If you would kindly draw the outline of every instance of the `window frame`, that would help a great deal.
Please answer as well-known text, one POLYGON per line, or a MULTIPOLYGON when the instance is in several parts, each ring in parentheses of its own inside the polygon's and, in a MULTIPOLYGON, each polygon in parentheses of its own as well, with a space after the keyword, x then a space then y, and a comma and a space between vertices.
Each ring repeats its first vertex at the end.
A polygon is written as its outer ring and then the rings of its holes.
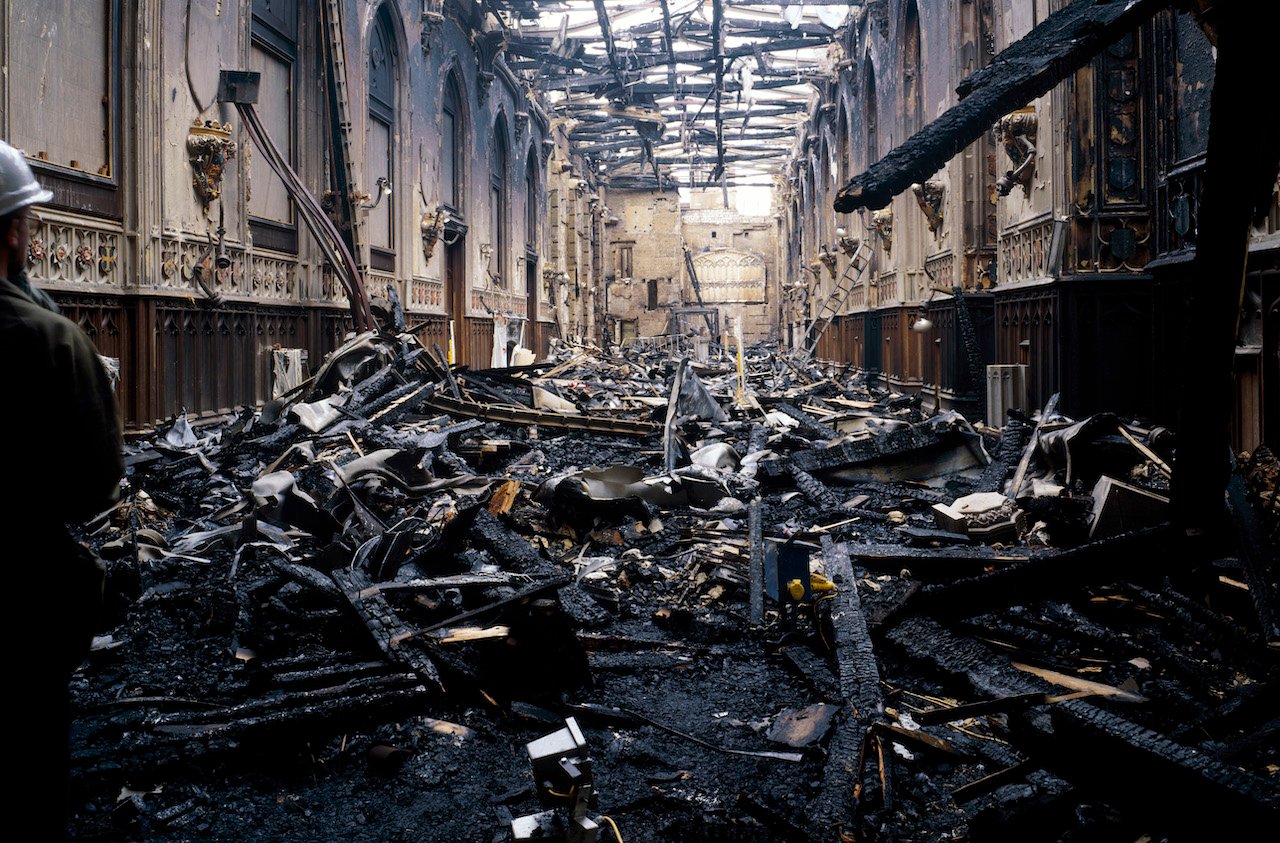
MULTIPOLYGON (((289 114, 289 135, 285 144, 281 144, 279 138, 271 139, 286 152, 291 167, 297 170, 299 125, 298 116, 298 80, 300 21, 297 1, 288 6, 290 17, 275 16, 254 1, 251 12, 250 35, 250 50, 257 46, 289 67, 289 98, 291 106, 289 114), (293 27, 292 39, 285 28, 293 27)), ((256 216, 249 210, 247 200, 245 211, 251 237, 256 247, 297 255, 299 248, 297 209, 291 196, 289 200, 290 221, 286 222, 256 216)))
MULTIPOLYGON (((462 157, 465 146, 463 142, 466 132, 466 111, 462 93, 463 89, 456 68, 452 68, 447 73, 442 91, 441 106, 442 114, 450 114, 453 120, 452 147, 452 159, 449 163, 452 177, 452 196, 441 196, 441 202, 446 208, 461 217, 465 209, 466 187, 465 168, 462 157)), ((442 140, 441 157, 443 171, 444 159, 443 139, 446 133, 442 124, 441 136, 442 140)))
MULTIPOLYGON (((397 150, 395 141, 399 108, 398 93, 399 53, 397 47, 395 29, 387 2, 378 7, 369 30, 369 49, 366 55, 366 67, 372 56, 373 40, 376 34, 384 44, 386 56, 390 102, 383 101, 375 97, 373 90, 373 73, 369 72, 366 78, 366 119, 370 122, 366 129, 366 138, 374 120, 386 127, 388 134, 386 170, 393 185, 393 193, 380 201, 386 202, 389 247, 375 246, 369 241, 370 267, 378 271, 394 272, 398 245, 396 234, 398 219, 395 206, 394 175, 397 150)), ((371 191, 377 187, 371 183, 364 189, 371 191)))
POLYGON ((510 168, 510 145, 507 139, 507 125, 504 116, 500 114, 495 121, 490 146, 489 176, 492 226, 495 230, 491 231, 492 259, 497 267, 491 279, 502 288, 508 287, 505 271, 509 256, 510 224, 508 179, 510 168))
POLYGON ((618 278, 634 278, 634 241, 616 241, 617 250, 615 256, 616 269, 618 278))
MULTIPOLYGON (((75 169, 27 155, 23 155, 43 186, 54 194, 47 207, 99 216, 118 221, 123 219, 123 198, 121 188, 123 113, 123 48, 121 42, 122 16, 122 0, 105 0, 106 24, 103 37, 107 39, 107 102, 102 106, 107 110, 108 159, 112 175, 106 176, 75 169)), ((12 101, 12 75, 5 74, 4 134, 7 139, 13 139, 10 123, 12 111, 7 104, 12 101)), ((6 38, 13 37, 8 23, 9 4, 5 3, 3 10, 6 38)))
POLYGON ((526 163, 526 212, 525 216, 526 238, 526 252, 530 255, 537 255, 540 238, 537 236, 539 232, 537 207, 540 184, 538 169, 535 156, 531 150, 526 163))

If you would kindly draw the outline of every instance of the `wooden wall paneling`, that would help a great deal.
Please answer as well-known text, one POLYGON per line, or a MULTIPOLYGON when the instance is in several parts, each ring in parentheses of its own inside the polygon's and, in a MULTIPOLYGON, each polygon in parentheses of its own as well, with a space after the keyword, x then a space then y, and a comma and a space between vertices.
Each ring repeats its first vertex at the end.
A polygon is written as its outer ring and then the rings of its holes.
POLYGON ((1059 292, 1061 369, 1062 411, 1078 417, 1105 411, 1147 417, 1152 413, 1152 317, 1150 283, 1141 279, 1111 279, 1070 281, 1062 284, 1059 292))
POLYGON ((1053 288, 1016 293, 996 298, 996 362, 1010 364, 1028 364, 1028 392, 1030 406, 1042 407, 1052 393, 1059 390, 1058 363, 1056 338, 1057 322, 1056 316, 1057 294, 1053 288))

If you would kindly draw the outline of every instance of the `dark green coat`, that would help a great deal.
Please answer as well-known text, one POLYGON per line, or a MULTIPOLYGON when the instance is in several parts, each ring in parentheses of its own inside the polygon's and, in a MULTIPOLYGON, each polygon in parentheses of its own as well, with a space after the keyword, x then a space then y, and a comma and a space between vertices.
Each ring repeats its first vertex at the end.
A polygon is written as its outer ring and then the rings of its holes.
POLYGON ((106 509, 116 499, 123 468, 121 423, 111 385, 93 344, 75 324, 37 304, 10 281, 0 279, 0 393, 5 397, 0 408, 0 450, 5 468, 3 475, 9 501, 0 507, 0 519, 23 531, 80 522, 106 509))

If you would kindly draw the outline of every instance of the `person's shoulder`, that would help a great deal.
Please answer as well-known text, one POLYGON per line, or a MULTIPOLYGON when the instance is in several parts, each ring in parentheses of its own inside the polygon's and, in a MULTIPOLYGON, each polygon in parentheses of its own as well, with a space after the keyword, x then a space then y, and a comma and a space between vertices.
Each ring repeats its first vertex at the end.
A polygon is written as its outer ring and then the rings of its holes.
POLYGON ((44 308, 16 289, 4 289, 9 286, 7 282, 0 282, 0 327, 10 343, 24 342, 48 345, 69 344, 78 346, 90 342, 77 325, 65 317, 44 308))

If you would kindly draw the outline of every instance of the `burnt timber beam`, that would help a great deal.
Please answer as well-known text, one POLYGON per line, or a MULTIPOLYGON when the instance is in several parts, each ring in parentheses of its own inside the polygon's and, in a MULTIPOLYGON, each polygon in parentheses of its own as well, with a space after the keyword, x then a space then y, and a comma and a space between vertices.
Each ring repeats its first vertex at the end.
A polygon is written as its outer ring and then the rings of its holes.
MULTIPOLYGON (((714 115, 717 155, 711 178, 715 179, 723 175, 726 162, 726 152, 724 142, 724 120, 722 114, 723 83, 725 70, 723 17, 723 0, 712 0, 712 37, 715 60, 714 115)), ((724 200, 727 207, 729 202, 726 188, 724 200)))
MULTIPOLYGON (((848 466, 870 463, 889 457, 942 444, 944 438, 925 426, 916 426, 891 432, 861 440, 842 443, 835 447, 797 451, 791 456, 791 462, 805 471, 814 472, 834 470, 848 466)), ((777 476, 786 471, 780 461, 770 461, 762 464, 766 473, 777 476)))
MULTIPOLYGON (((788 153, 784 148, 773 151, 731 153, 723 152, 717 156, 719 163, 747 161, 759 161, 782 157, 788 153)), ((665 156, 656 156, 657 163, 666 165, 687 163, 687 157, 665 156)), ((644 163, 642 156, 628 156, 612 163, 618 167, 644 163)), ((717 178, 714 183, 719 183, 717 178)))
POLYGON ((226 755, 267 745, 277 745, 286 740, 314 740, 318 732, 328 728, 340 733, 359 723, 374 723, 379 718, 399 712, 419 711, 432 695, 426 686, 401 681, 396 677, 389 677, 371 687, 366 683, 345 683, 337 688, 306 691, 286 695, 274 710, 264 713, 235 713, 228 710, 221 711, 225 719, 212 723, 153 722, 140 724, 121 741, 112 741, 109 747, 75 752, 75 762, 80 775, 118 775, 122 769, 146 770, 149 774, 168 767, 189 765, 199 758, 226 755))
POLYGON ((316 703, 328 700, 339 700, 387 690, 397 690, 416 687, 425 697, 426 688, 420 684, 418 676, 411 672, 404 672, 347 678, 329 687, 292 690, 282 694, 259 697, 226 707, 181 711, 147 718, 152 727, 169 727, 172 732, 181 727, 190 727, 193 732, 212 733, 235 727, 238 720, 248 724, 276 713, 278 722, 288 719, 291 709, 306 710, 316 703))
MULTIPOLYGON (((1163 826, 1199 832, 1203 840, 1253 836, 1251 829, 1274 827, 1280 820, 1280 794, 1274 784, 1215 759, 1102 708, 1080 700, 1068 700, 1011 720, 1016 743, 1025 743, 1039 762, 1083 789, 1092 790, 1111 803, 1130 806, 1163 826)), ((1054 687, 1013 667, 1009 662, 971 639, 961 638, 931 619, 910 617, 887 633, 886 640, 914 660, 923 662, 982 697, 993 698, 1032 693, 1055 693, 1054 687)))
POLYGON ((840 502, 830 490, 821 482, 808 473, 793 465, 789 465, 788 470, 792 477, 796 487, 812 504, 827 512, 838 510, 840 506, 840 502))
MULTIPOLYGON (((1016 555, 983 546, 958 548, 946 547, 914 550, 898 545, 871 543, 848 543, 849 552, 861 567, 896 574, 909 569, 913 578, 926 579, 936 576, 950 579, 963 572, 979 572, 994 565, 1010 566, 1027 562, 1032 558, 1023 552, 1016 555)), ((868 520, 876 520, 880 513, 855 508, 847 511, 850 516, 864 517, 871 516, 868 520)))
POLYGON ((642 436, 658 432, 660 428, 655 424, 643 421, 589 416, 580 416, 522 408, 483 404, 472 401, 460 400, 437 394, 425 400, 422 405, 437 411, 467 418, 476 418, 516 425, 539 425, 547 428, 586 431, 627 436, 642 436))
POLYGON ((833 205, 837 212, 848 213, 861 208, 881 209, 913 183, 925 181, 962 150, 985 133, 1000 117, 1044 94, 1124 34, 1138 27, 1170 4, 1171 0, 1133 0, 1124 3, 1107 0, 1074 0, 996 56, 989 65, 973 73, 956 90, 963 100, 846 184, 838 193, 833 205))
MULTIPOLYGON (((1251 100, 1232 95, 1267 77, 1280 23, 1280 4, 1217 3, 1206 14, 1214 24, 1217 52, 1199 216, 1204 221, 1199 227, 1193 267, 1194 281, 1185 287, 1181 333, 1196 350, 1186 355, 1180 370, 1178 425, 1181 442, 1174 461, 1171 485, 1174 519, 1192 535, 1225 528, 1224 503, 1230 472, 1231 424, 1235 406, 1233 368, 1244 295, 1251 221, 1261 218, 1270 204, 1280 166, 1280 126, 1272 121, 1259 122, 1251 100)), ((1275 605, 1269 611, 1268 641, 1275 640, 1275 605)))
POLYGON ((840 840, 853 821, 858 799, 855 795, 860 784, 862 751, 870 729, 883 712, 879 672, 870 634, 857 590, 857 581, 848 555, 843 545, 836 545, 829 536, 823 536, 822 548, 826 574, 838 587, 832 603, 831 616, 834 633, 833 651, 843 707, 838 718, 830 745, 821 788, 810 811, 810 833, 813 840, 840 840))
POLYGON ((385 596, 379 590, 371 588, 372 582, 360 571, 340 568, 330 572, 333 578, 384 654, 390 659, 405 665, 426 682, 434 692, 444 691, 439 672, 429 651, 430 644, 427 639, 414 636, 393 609, 385 596))
POLYGON ((1163 575, 1168 572, 1172 560, 1178 558, 1176 542, 1172 531, 1166 524, 1086 544, 1074 549, 1013 564, 1003 569, 957 580, 951 583, 927 585, 914 596, 909 605, 909 611, 943 617, 969 617, 1002 607, 1027 603, 1043 596, 1059 595, 1091 585, 1111 583, 1134 577, 1163 575))
POLYGON ((625 91, 626 79, 619 62, 608 16, 604 6, 603 0, 593 0, 608 59, 609 67, 620 91, 625 91))
MULTIPOLYGON (((736 19, 731 16, 725 16, 724 29, 727 35, 750 37, 771 37, 779 35, 795 36, 810 36, 816 38, 829 39, 833 30, 820 23, 801 22, 794 29, 790 23, 778 21, 736 19)), ((709 41, 710 25, 687 17, 686 22, 680 26, 680 38, 687 41, 709 41)), ((656 34, 663 26, 663 22, 655 21, 628 27, 631 35, 656 34)), ((732 7, 726 3, 726 7, 732 7)))
POLYGON ((1230 476, 1227 493, 1227 505, 1234 524, 1249 587, 1249 592, 1266 647, 1280 651, 1280 599, 1278 595, 1275 557, 1269 550, 1256 515, 1247 495, 1242 476, 1237 471, 1230 476))
POLYGON ((677 61, 674 48, 674 39, 669 4, 669 0, 661 0, 663 39, 669 67, 668 74, 668 83, 674 95, 677 89, 677 61))
MULTIPOLYGON (((788 38, 778 39, 762 44, 750 44, 727 48, 722 51, 724 58, 729 59, 755 55, 756 50, 767 53, 788 51, 810 47, 824 47, 828 42, 827 38, 788 38)), ((681 51, 676 53, 677 60, 680 64, 707 65, 714 63, 716 57, 713 49, 681 51)), ((634 65, 637 70, 660 66, 668 62, 664 55, 642 55, 635 58, 634 65)))

